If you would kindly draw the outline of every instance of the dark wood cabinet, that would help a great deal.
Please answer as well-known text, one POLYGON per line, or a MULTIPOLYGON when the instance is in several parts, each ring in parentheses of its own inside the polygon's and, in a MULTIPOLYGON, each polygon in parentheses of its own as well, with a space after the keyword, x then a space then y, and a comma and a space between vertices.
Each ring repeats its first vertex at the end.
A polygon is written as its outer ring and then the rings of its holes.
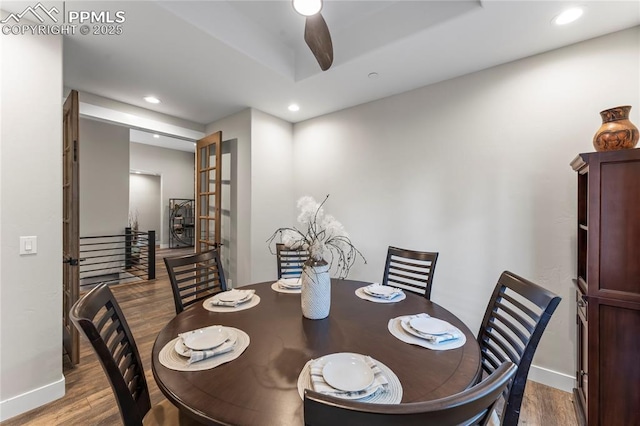
POLYGON ((640 425, 640 149, 580 154, 570 164, 578 174, 577 255, 576 302, 577 350, 576 387, 574 391, 574 402, 579 423, 593 425, 640 425))

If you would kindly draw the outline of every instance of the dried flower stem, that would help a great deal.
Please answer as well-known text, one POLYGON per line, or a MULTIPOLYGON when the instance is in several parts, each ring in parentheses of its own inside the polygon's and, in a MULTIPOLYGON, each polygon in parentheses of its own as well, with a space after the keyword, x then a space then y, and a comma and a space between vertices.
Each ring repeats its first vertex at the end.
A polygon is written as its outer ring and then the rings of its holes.
POLYGON ((298 202, 298 207, 301 211, 298 220, 306 228, 306 232, 294 227, 288 227, 278 228, 267 241, 270 251, 274 254, 272 246, 277 238, 289 248, 293 250, 308 250, 311 259, 316 261, 325 260, 325 256, 330 255, 330 268, 335 268, 338 278, 343 279, 347 277, 351 268, 359 257, 367 264, 366 260, 362 254, 353 244, 348 235, 344 230, 342 224, 332 216, 324 214, 323 207, 329 196, 328 194, 320 204, 310 197, 302 197, 298 202))

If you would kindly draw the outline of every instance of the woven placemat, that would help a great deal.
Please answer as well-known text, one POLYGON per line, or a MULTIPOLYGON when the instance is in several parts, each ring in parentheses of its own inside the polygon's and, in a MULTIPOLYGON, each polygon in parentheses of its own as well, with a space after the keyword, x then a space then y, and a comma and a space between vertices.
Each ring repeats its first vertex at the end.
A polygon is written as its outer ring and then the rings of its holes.
POLYGON ((229 306, 225 306, 215 305, 211 303, 211 297, 203 301, 203 307, 207 310, 213 312, 236 312, 252 308, 260 303, 260 297, 254 294, 250 301, 241 304, 235 307, 229 306))
POLYGON ((283 288, 279 286, 278 282, 276 282, 271 285, 271 289, 277 292, 291 294, 301 294, 301 288, 299 289, 291 289, 283 288))
POLYGON ((239 357, 249 345, 250 341, 248 334, 241 330, 231 327, 224 327, 231 333, 236 333, 237 337, 236 346, 232 351, 190 364, 188 364, 188 358, 180 355, 176 352, 175 347, 176 343, 180 337, 173 339, 162 348, 159 354, 159 360, 162 365, 170 369, 180 371, 198 371, 210 369, 231 361, 239 357))
POLYGON ((377 303, 395 303, 406 299, 406 295, 403 290, 401 295, 396 297, 392 299, 387 299, 375 297, 368 294, 364 291, 365 286, 355 290, 356 296, 362 299, 370 301, 377 303))
POLYGON ((460 333, 461 338, 449 342, 445 342, 437 344, 428 342, 427 340, 414 336, 408 333, 402 328, 401 321, 411 316, 402 316, 400 317, 390 319, 388 323, 388 329, 391 334, 403 342, 434 350, 449 350, 461 347, 466 343, 466 337, 463 332, 452 325, 451 327, 456 329, 460 333))
MULTIPOLYGON (((403 391, 402 386, 398 378, 389 367, 377 360, 373 359, 389 382, 385 392, 378 391, 371 395, 361 399, 357 399, 357 401, 362 402, 385 404, 398 404, 402 401, 403 391)), ((311 364, 314 360, 310 360, 304 366, 298 378, 297 385, 298 391, 301 399, 304 399, 304 389, 313 389, 311 382, 310 368, 311 364)))

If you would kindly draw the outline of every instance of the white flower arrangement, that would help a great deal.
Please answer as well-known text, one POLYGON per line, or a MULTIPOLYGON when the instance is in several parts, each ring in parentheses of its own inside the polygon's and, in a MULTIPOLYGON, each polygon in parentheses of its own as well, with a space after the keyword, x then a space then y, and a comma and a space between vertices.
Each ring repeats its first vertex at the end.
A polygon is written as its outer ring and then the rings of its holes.
POLYGON ((352 243, 342 224, 331 215, 325 214, 323 207, 329 196, 328 194, 320 204, 310 196, 301 197, 297 202, 297 206, 300 211, 297 221, 303 226, 299 227, 285 227, 277 229, 267 241, 272 252, 271 245, 279 235, 282 243, 288 248, 294 250, 308 250, 311 259, 316 262, 329 260, 330 268, 335 267, 338 278, 342 279, 346 278, 357 257, 361 257, 366 265, 366 260, 362 254, 352 243), (325 255, 331 258, 325 259, 325 255))

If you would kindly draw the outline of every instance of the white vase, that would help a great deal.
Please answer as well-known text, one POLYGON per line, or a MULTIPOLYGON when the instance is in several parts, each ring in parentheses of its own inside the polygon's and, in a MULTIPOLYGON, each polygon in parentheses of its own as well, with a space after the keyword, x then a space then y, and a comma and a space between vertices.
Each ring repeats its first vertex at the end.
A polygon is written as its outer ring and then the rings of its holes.
POLYGON ((301 305, 303 316, 309 319, 321 319, 325 318, 329 315, 331 300, 331 281, 329 273, 329 266, 325 260, 320 261, 311 261, 305 263, 301 278, 301 305))

